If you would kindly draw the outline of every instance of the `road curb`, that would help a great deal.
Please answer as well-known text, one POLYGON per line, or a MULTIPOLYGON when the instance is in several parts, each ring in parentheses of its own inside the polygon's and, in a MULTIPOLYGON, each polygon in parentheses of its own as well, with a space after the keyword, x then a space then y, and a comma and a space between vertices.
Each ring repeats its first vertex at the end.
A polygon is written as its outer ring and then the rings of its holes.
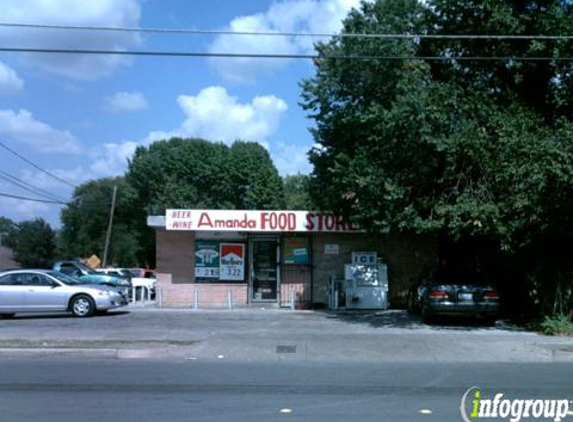
POLYGON ((57 358, 80 359, 118 359, 118 349, 112 348, 100 348, 96 349, 80 348, 0 348, 0 359, 34 359, 57 358))
POLYGON ((59 348, 55 347, 29 348, 0 348, 0 359, 156 359, 182 359, 189 355, 191 352, 189 347, 138 348, 115 348, 111 347, 93 348, 59 348))

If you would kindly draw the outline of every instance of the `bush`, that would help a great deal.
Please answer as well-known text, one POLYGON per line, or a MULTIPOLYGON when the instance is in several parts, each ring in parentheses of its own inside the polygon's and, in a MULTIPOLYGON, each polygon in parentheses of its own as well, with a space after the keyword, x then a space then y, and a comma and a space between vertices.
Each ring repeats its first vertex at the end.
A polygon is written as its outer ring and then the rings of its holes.
POLYGON ((544 320, 541 324, 541 328, 544 333, 548 335, 573 335, 573 323, 571 320, 571 318, 566 315, 562 314, 558 314, 553 316, 546 316, 544 320))

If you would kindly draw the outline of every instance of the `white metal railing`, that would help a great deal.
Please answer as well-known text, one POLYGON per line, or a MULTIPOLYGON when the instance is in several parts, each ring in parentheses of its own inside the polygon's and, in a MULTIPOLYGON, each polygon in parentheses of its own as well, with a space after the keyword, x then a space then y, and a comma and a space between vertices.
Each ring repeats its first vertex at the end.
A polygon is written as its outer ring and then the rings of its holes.
POLYGON ((345 281, 340 279, 336 279, 335 275, 331 274, 328 278, 328 308, 334 310, 338 310, 340 306, 339 301, 339 296, 341 291, 344 291, 345 281))
MULTIPOLYGON (((200 301, 199 289, 194 287, 193 292, 192 303, 191 307, 194 311, 199 309, 200 301)), ((227 306, 228 310, 233 310, 234 308, 234 303, 233 292, 230 288, 227 292, 227 306)))
MULTIPOLYGON (((131 293, 131 301, 134 305, 138 303, 142 306, 147 302, 152 302, 152 289, 147 286, 132 286, 131 293), (138 289, 140 293, 138 297, 138 289)), ((160 308, 162 305, 162 295, 161 293, 160 302, 160 308)), ((155 300, 157 301, 157 292, 158 288, 156 286, 156 296, 155 300)))
POLYGON ((199 290, 195 288, 194 290, 193 288, 193 308, 194 310, 198 310, 199 306, 199 290))

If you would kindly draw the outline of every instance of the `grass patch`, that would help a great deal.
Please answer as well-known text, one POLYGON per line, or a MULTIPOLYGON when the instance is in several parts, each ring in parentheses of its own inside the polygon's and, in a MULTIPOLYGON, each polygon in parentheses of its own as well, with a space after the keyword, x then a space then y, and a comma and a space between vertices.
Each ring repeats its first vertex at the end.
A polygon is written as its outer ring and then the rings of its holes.
POLYGON ((573 335, 573 323, 569 317, 563 314, 559 314, 554 316, 546 316, 543 321, 539 325, 542 332, 547 335, 573 335))

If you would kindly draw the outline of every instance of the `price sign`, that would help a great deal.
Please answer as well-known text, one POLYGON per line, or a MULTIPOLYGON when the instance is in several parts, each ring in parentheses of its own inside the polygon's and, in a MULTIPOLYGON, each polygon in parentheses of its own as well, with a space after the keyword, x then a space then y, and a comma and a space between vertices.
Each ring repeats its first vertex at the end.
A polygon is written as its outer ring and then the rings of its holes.
POLYGON ((219 246, 218 242, 197 241, 195 244, 195 278, 210 278, 219 279, 219 270, 220 259, 219 246))
POLYGON ((245 248, 244 244, 220 243, 220 257, 219 276, 220 280, 237 281, 243 281, 245 277, 244 267, 245 269, 245 248))

